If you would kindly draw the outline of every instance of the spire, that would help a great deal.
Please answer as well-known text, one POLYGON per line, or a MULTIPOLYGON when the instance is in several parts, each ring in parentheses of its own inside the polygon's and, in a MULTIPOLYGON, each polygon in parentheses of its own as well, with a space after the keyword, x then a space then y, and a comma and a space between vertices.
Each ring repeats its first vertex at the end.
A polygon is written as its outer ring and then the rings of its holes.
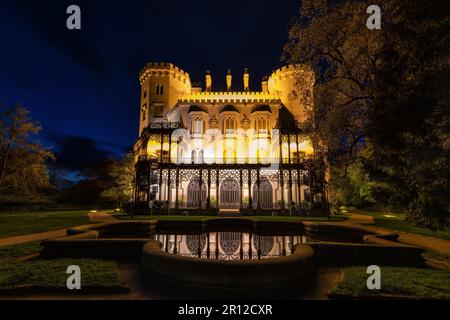
POLYGON ((227 73, 226 80, 227 88, 227 92, 231 92, 232 80, 232 76, 230 68, 227 73))
POLYGON ((244 88, 244 92, 248 92, 249 90, 249 75, 248 68, 245 68, 243 78, 244 88))
POLYGON ((267 77, 264 77, 261 84, 262 86, 262 92, 267 93, 268 93, 268 81, 267 77))
POLYGON ((212 79, 209 69, 207 72, 206 70, 205 80, 206 86, 206 90, 207 92, 211 92, 212 88, 212 79))

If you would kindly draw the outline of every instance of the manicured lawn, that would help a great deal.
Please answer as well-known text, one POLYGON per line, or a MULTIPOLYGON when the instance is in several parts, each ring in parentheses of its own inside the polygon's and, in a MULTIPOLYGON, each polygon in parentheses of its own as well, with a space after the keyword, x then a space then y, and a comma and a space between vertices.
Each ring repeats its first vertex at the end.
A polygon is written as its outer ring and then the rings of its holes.
POLYGON ((118 266, 117 262, 111 261, 92 259, 58 259, 48 260, 18 261, 15 259, 39 252, 41 248, 39 241, 6 247, 0 247, 0 293, 7 294, 32 292, 53 293, 51 292, 68 293, 73 293, 66 288, 66 282, 69 275, 66 273, 68 266, 75 265, 79 266, 81 270, 81 282, 82 290, 74 292, 82 294, 84 293, 101 292, 113 293, 120 292, 125 292, 129 289, 120 280, 117 272, 118 266))
POLYGON ((450 265, 450 255, 444 254, 445 253, 440 253, 428 250, 424 253, 422 255, 423 257, 439 261, 443 262, 449 265, 450 265))
POLYGON ((49 292, 71 292, 67 289, 66 282, 69 275, 66 272, 68 267, 75 264, 81 268, 81 284, 82 290, 75 293, 92 292, 122 292, 126 291, 126 286, 119 280, 117 272, 117 262, 92 259, 56 259, 54 260, 39 260, 27 262, 5 261, 0 261, 0 292, 6 293, 11 292, 18 291, 22 292, 27 291, 32 292, 36 291, 49 292))
POLYGON ((2 238, 14 236, 55 230, 72 227, 85 224, 89 224, 88 210, 75 210, 71 211, 56 211, 34 212, 0 212, 0 238, 2 238))
POLYGON ((35 242, 31 242, 20 244, 14 245, 12 246, 0 247, 0 259, 3 260, 10 260, 19 258, 32 255, 40 252, 42 248, 40 244, 40 240, 35 242))
POLYGON ((369 215, 374 217, 374 226, 377 226, 383 228, 413 233, 425 236, 433 237, 442 239, 446 240, 450 240, 450 228, 443 230, 434 231, 424 228, 417 227, 410 223, 405 220, 405 215, 396 213, 386 212, 369 211, 361 210, 354 211, 350 211, 350 213, 369 215))
MULTIPOLYGON (((240 218, 258 220, 272 221, 343 221, 347 219, 347 217, 340 215, 334 216, 330 220, 326 217, 302 217, 294 216, 296 217, 288 216, 254 216, 238 217, 240 218)), ((168 216, 152 215, 154 216, 146 215, 137 215, 132 218, 135 220, 156 220, 171 221, 175 220, 184 221, 195 221, 213 218, 217 218, 217 216, 184 216, 178 215, 168 216)), ((131 220, 131 217, 128 215, 120 214, 115 215, 115 217, 121 220, 131 220)))
POLYGON ((338 286, 332 293, 343 294, 386 295, 403 296, 421 299, 450 299, 450 271, 444 270, 412 268, 390 267, 381 267, 381 290, 368 290, 366 282, 369 275, 366 273, 367 267, 348 267, 342 269, 344 274, 342 282, 338 286))

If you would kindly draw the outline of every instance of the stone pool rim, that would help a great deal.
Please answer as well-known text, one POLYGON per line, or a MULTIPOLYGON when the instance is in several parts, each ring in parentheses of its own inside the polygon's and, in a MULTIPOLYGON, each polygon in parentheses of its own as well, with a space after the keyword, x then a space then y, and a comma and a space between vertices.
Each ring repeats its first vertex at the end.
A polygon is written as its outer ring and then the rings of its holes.
MULTIPOLYGON (((313 249, 314 263, 319 266, 362 265, 370 264, 416 266, 422 264, 424 260, 420 255, 425 251, 420 248, 402 244, 398 242, 398 234, 394 232, 373 231, 361 226, 356 226, 338 222, 282 221, 270 221, 235 218, 206 218, 198 221, 166 220, 122 221, 103 223, 95 225, 81 226, 69 229, 66 237, 42 242, 44 249, 41 254, 42 257, 94 257, 110 259, 140 261, 143 255, 143 247, 149 242, 148 235, 154 233, 157 227, 166 230, 182 228, 188 230, 193 230, 193 234, 208 232, 218 232, 239 227, 241 232, 250 232, 263 235, 268 232, 275 230, 281 232, 301 231, 309 234, 346 235, 359 236, 362 243, 318 242, 306 244, 313 249), (123 238, 98 238, 109 233, 123 233, 123 238), (142 234, 141 238, 132 237, 137 231, 142 234)), ((234 259, 232 263, 240 262, 234 259)), ((274 258, 280 259, 285 257, 274 258)))

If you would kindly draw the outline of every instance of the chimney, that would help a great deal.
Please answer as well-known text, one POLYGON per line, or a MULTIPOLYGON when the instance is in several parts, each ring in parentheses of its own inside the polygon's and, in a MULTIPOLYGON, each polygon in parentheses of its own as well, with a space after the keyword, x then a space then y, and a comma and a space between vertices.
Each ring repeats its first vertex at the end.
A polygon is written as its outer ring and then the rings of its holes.
POLYGON ((262 83, 261 82, 262 88, 262 92, 264 93, 268 93, 268 82, 267 77, 264 77, 262 83))
POLYGON ((244 92, 248 92, 249 90, 249 75, 248 68, 245 68, 244 74, 243 77, 244 88, 244 92))
POLYGON ((206 92, 211 92, 212 86, 212 79, 209 69, 206 73, 205 78, 206 88, 206 92))
POLYGON ((232 79, 231 70, 229 69, 227 73, 226 80, 227 88, 227 92, 231 92, 232 79))

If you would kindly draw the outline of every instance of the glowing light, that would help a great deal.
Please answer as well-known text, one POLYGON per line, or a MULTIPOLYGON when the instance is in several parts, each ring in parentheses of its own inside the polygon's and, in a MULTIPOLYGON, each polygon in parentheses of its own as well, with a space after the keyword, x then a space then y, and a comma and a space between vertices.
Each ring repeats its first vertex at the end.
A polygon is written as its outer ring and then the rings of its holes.
POLYGON ((397 218, 397 216, 393 215, 383 215, 383 217, 390 218, 397 218))
POLYGON ((311 141, 307 140, 304 141, 300 143, 299 144, 299 151, 305 152, 307 155, 311 155, 315 152, 314 151, 311 141))
POLYGON ((99 211, 95 210, 91 210, 90 213, 97 213, 99 211))

